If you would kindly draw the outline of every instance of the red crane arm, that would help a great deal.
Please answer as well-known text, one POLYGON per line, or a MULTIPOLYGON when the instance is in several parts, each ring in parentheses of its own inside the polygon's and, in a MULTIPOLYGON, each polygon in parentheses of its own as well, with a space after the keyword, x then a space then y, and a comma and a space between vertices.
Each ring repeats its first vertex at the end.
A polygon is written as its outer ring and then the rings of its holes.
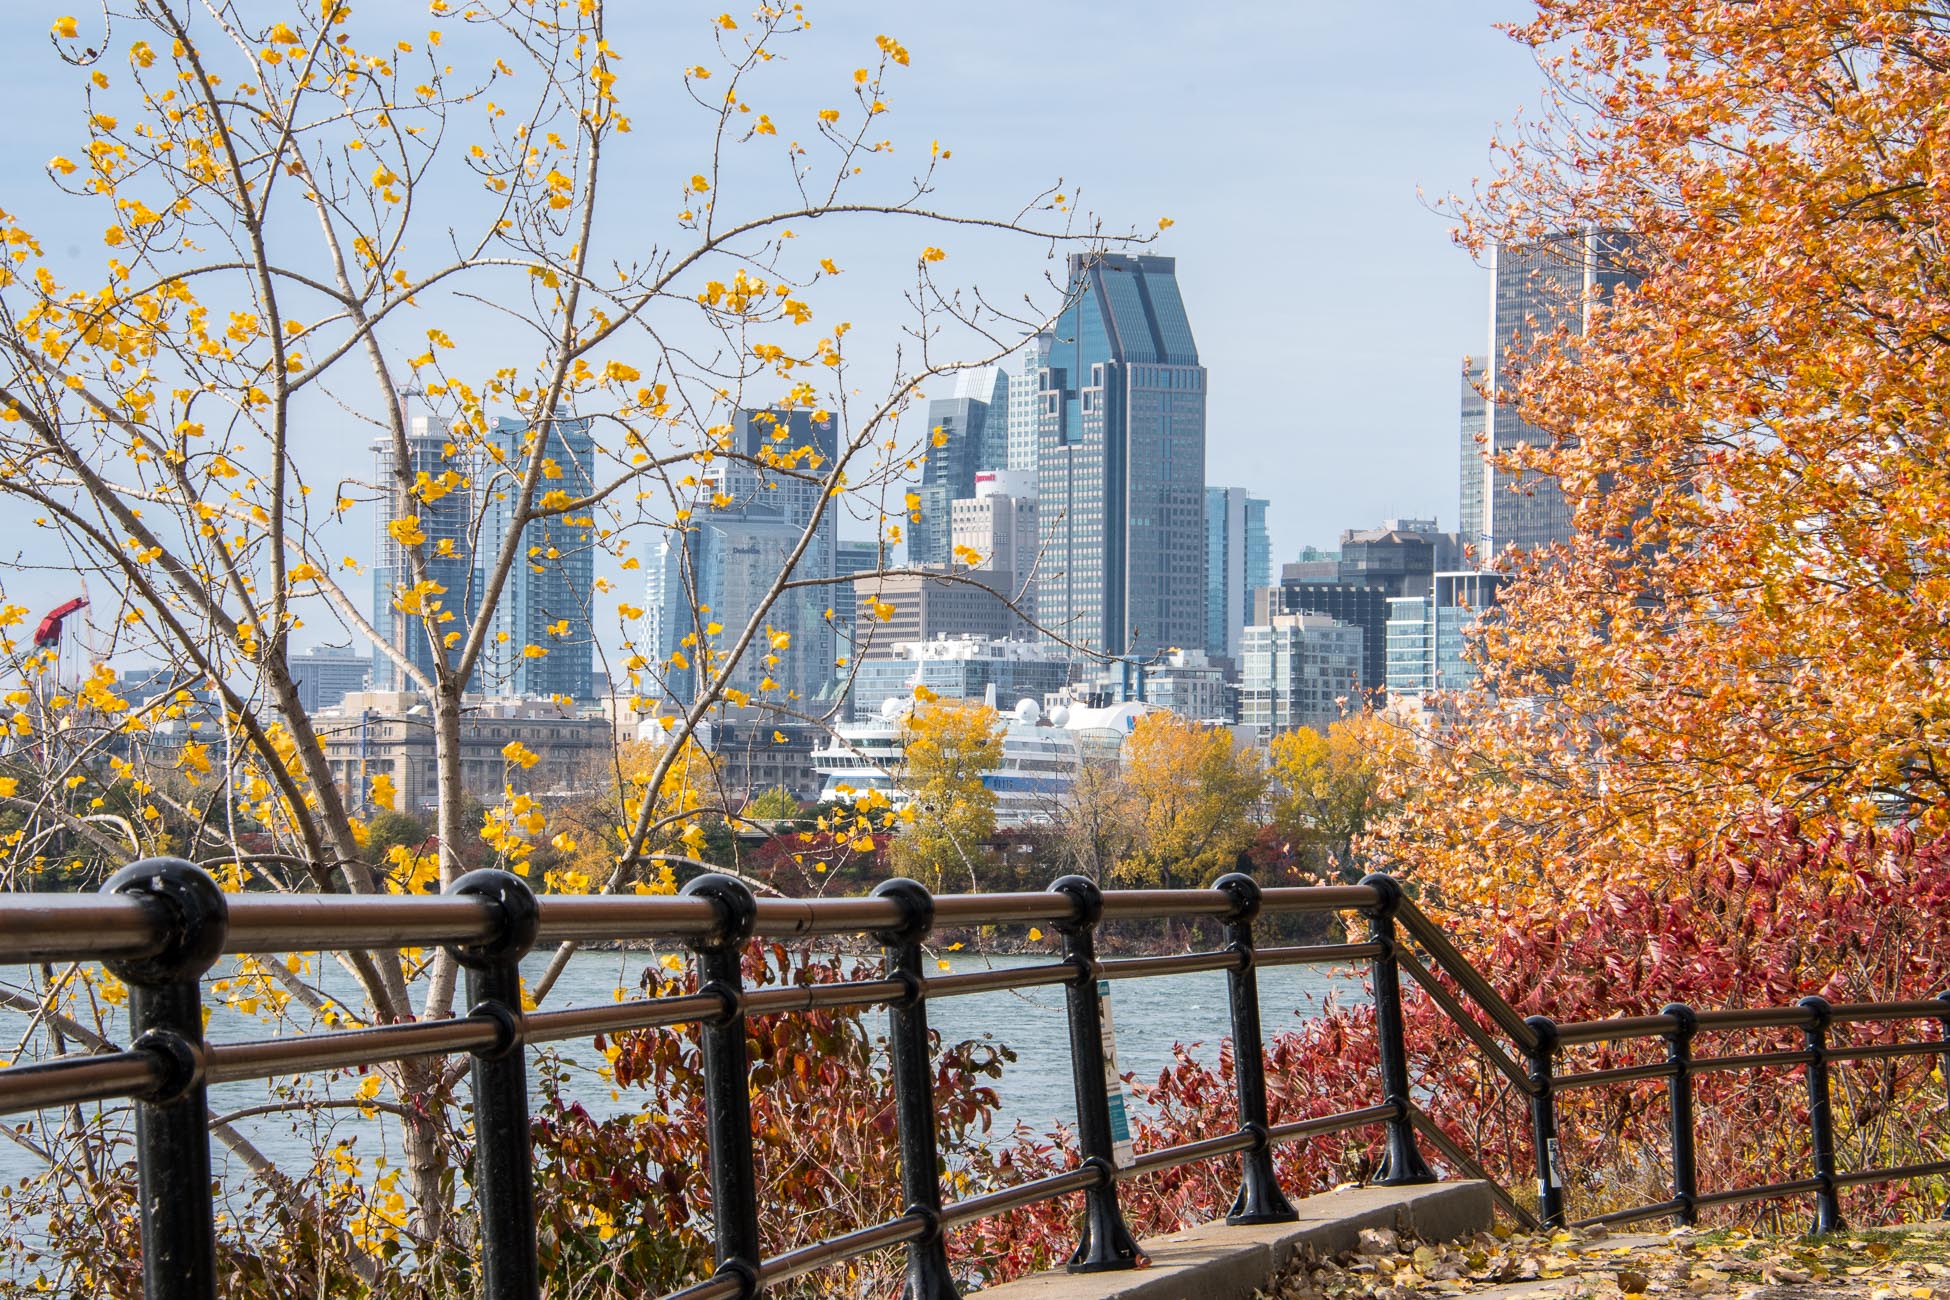
POLYGON ((35 631, 33 641, 36 647, 59 646, 64 619, 89 603, 85 597, 76 597, 62 604, 43 617, 35 631))

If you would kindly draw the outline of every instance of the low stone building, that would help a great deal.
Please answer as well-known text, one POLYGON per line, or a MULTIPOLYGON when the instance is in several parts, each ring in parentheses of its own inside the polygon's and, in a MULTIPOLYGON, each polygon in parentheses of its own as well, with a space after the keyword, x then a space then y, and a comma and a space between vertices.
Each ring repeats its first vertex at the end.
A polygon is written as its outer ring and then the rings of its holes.
MULTIPOLYGON (((523 793, 565 796, 575 792, 614 746, 613 724, 601 715, 589 716, 549 700, 469 697, 461 722, 461 782, 466 791, 491 801, 509 784, 523 793), (527 768, 509 760, 506 749, 516 741, 538 760, 527 768)), ((424 699, 414 692, 351 692, 336 706, 313 715, 335 779, 351 794, 355 809, 365 807, 372 777, 384 772, 392 779, 402 811, 420 812, 438 805, 438 778, 431 713, 424 699)))

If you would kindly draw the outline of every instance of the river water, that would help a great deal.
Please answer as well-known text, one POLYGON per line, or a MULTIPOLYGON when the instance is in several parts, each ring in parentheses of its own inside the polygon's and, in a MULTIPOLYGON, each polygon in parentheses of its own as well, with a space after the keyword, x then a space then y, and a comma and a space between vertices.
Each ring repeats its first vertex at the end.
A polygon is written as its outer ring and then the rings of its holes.
MULTIPOLYGON (((1063 987, 1049 986, 1018 992, 999 992, 930 1000, 929 1021, 947 1043, 986 1038, 1009 1046, 1016 1055, 996 1085, 1001 1104, 992 1133, 999 1138, 1020 1122, 1040 1133, 1075 1121, 1063 987)), ((1230 1033, 1223 972, 1113 981, 1111 997, 1118 1069, 1149 1082, 1172 1062, 1174 1044, 1184 1044, 1200 1061, 1216 1063, 1220 1041, 1230 1033)), ((255 1145, 287 1172, 304 1179, 314 1153, 350 1139, 370 1177, 375 1156, 396 1162, 388 1124, 351 1109, 318 1108, 243 1116, 233 1122, 255 1145)), ((1352 972, 1311 966, 1283 966, 1258 972, 1263 1025, 1267 1037, 1321 1012, 1330 997, 1349 1003, 1366 1000, 1363 984, 1352 972)), ((548 1009, 614 1004, 618 988, 634 995, 644 968, 659 960, 653 952, 582 952, 572 959, 546 1001, 548 1009)), ((600 1118, 641 1109, 642 1093, 615 1089, 597 1073, 603 1059, 589 1042, 556 1043, 567 1074, 563 1092, 600 1118)), ((214 1115, 231 1115, 276 1101, 266 1081, 213 1086, 209 1100, 214 1115)), ((955 953, 939 955, 952 972, 1046 963, 1055 957, 955 953)), ((263 1037, 268 1029, 255 1020, 222 1012, 212 1016, 208 1034, 215 1041, 263 1037)), ((0 1141, 0 1184, 10 1184, 37 1168, 37 1159, 14 1143, 0 1141)), ((250 1177, 224 1146, 212 1142, 215 1173, 226 1186, 250 1177)), ((0 1013, 0 1032, 19 1030, 23 1017, 0 1013)), ((528 980, 538 979, 547 957, 537 954, 527 965, 528 980)), ((884 1011, 867 1010, 869 1027, 884 1026, 884 1011)), ((341 1079, 330 1095, 346 1097, 352 1085, 341 1079)), ((60 1116, 50 1111, 39 1118, 57 1124, 60 1116)))

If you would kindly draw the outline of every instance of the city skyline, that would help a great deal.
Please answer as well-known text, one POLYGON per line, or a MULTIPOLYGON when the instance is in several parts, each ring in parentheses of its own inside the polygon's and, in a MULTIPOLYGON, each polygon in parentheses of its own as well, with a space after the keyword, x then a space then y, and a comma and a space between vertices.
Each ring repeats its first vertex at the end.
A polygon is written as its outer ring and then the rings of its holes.
MULTIPOLYGON (((915 58, 891 117, 932 130, 956 155, 938 179, 944 203, 1010 198, 1054 180, 1114 225, 1152 229, 1159 215, 1176 219, 1155 250, 1184 260, 1188 309, 1201 323, 1201 347, 1216 361, 1207 481, 1249 485, 1272 502, 1273 553, 1288 559, 1304 544, 1331 546, 1341 527, 1387 517, 1437 515, 1454 527, 1455 458, 1432 453, 1453 443, 1459 356, 1482 347, 1485 270, 1451 244, 1451 220, 1429 206, 1485 172, 1492 134, 1538 94, 1539 77, 1528 54, 1492 28, 1523 10, 1500 0, 1461 0, 1426 13, 1309 11, 1219 5, 1191 15, 1159 3, 1138 3, 1112 28, 1084 7, 1052 7, 1042 37, 1003 54, 984 38, 982 16, 926 7, 903 14, 897 32, 915 58), (1060 75, 1075 48, 1090 47, 1111 67, 1164 40, 1180 59, 1168 96, 1103 96, 1095 78, 1060 75), (1304 414, 1277 449, 1263 446, 1259 414, 1269 397, 1304 414), (1253 169, 1265 201, 1238 205, 1210 178, 1233 169, 1253 169), (1069 119, 1100 142, 1085 159, 1045 127, 1069 119), (1350 468, 1361 454, 1392 466, 1385 482, 1350 468), (1334 50, 1388 48, 1387 59, 1342 60, 1334 50), (1297 437, 1324 472, 1309 471, 1286 449, 1297 437), (1293 277, 1269 273, 1272 249, 1286 250, 1293 277), (1116 156, 1144 157, 1141 169, 1109 164, 1116 156)), ((70 149, 81 106, 56 66, 28 59, 0 95, 16 112, 18 150, 33 166, 70 149)), ((889 256, 881 234, 833 248, 849 300, 838 307, 880 346, 899 340, 885 314, 899 306, 909 258, 889 256)), ((990 247, 952 247, 950 262, 1010 299, 1044 268, 990 247)), ((685 49, 698 41, 673 15, 647 8, 612 15, 618 49, 685 49)), ((804 65, 851 67, 871 35, 852 22, 826 20, 807 38, 804 65)), ((27 567, 9 578, 10 595, 40 609, 59 603, 71 582, 27 567)), ((0 13, 0 33, 20 45, 45 40, 49 17, 30 5, 0 13)), ((336 408, 322 401, 302 415, 309 439, 345 443, 336 408)), ((620 206, 668 207, 649 175, 618 178, 620 206)), ((771 106, 775 119, 812 114, 829 96, 822 85, 771 106)), ((11 206, 27 225, 54 231, 30 185, 11 206)), ((373 527, 370 505, 347 512, 346 539, 362 545, 373 527)), ((361 435, 341 452, 339 472, 362 478, 361 435)), ((314 619, 297 640, 340 641, 338 630, 314 619)), ((78 237, 49 250, 86 262, 78 237)), ((667 173, 689 175, 693 160, 671 156, 667 173)))

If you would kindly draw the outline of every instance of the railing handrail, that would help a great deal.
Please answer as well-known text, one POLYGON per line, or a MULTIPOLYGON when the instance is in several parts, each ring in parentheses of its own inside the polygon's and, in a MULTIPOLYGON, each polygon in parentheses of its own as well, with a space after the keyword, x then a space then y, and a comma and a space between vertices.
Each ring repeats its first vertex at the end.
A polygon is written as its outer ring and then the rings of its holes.
MULTIPOLYGON (((500 922, 492 901, 456 895, 226 893, 227 924, 220 952, 233 955, 473 944, 492 939, 500 922)), ((173 923, 167 910, 137 895, 0 894, 0 964, 147 958, 161 950, 173 923)), ((536 943, 689 940, 709 935, 718 914, 706 900, 669 895, 601 895, 546 895, 537 898, 536 943)), ((751 934, 778 939, 820 935, 868 935, 901 924, 902 911, 885 897, 785 898, 758 897, 751 934)), ((1017 924, 1062 925, 1078 919, 1074 899, 1046 892, 934 895, 936 928, 1017 924)), ((1221 890, 1103 890, 1103 920, 1152 920, 1191 916, 1223 917, 1235 906, 1221 890)), ((1319 913, 1374 907, 1374 890, 1357 886, 1269 888, 1261 894, 1262 913, 1319 913)))
MULTIPOLYGON (((763 1286, 892 1245, 907 1248, 909 1300, 954 1300, 942 1235, 949 1226, 1077 1192, 1087 1200, 1073 1268, 1130 1268, 1141 1258, 1118 1209, 1118 1183, 1140 1173, 1238 1156, 1242 1185, 1229 1222, 1264 1223, 1296 1217, 1275 1178, 1270 1152, 1281 1143, 1377 1124, 1387 1133, 1380 1183, 1431 1181, 1415 1140, 1419 1131, 1456 1171, 1485 1174, 1411 1096, 1399 982, 1404 970, 1529 1102, 1542 1223, 1567 1224, 1555 1101, 1558 1091, 1665 1080, 1671 1103, 1673 1197, 1579 1221, 1614 1224, 1671 1214, 1690 1224, 1701 1207, 1813 1192, 1820 1231, 1840 1227, 1839 1187, 1950 1172, 1950 1161, 1841 1172, 1836 1167, 1828 1076, 1831 1063, 1950 1053, 1950 998, 1696 1011, 1675 1003, 1658 1013, 1565 1023, 1521 1015, 1390 877, 1370 876, 1357 885, 1265 888, 1236 873, 1205 889, 1105 891, 1083 877, 1064 877, 1044 892, 933 895, 913 881, 887 881, 866 898, 758 898, 737 878, 705 874, 675 896, 535 896, 520 878, 501 871, 471 872, 441 896, 224 894, 192 864, 154 859, 119 872, 101 895, 0 894, 0 963, 103 960, 134 987, 135 1038, 129 1047, 0 1068, 0 1113, 121 1097, 137 1102, 139 1167, 185 1194, 140 1199, 146 1294, 165 1300, 207 1300, 215 1294, 213 1205, 209 1194, 207 1085, 430 1056, 472 1053, 482 1293, 494 1300, 532 1300, 537 1290, 525 1047, 550 1041, 685 1024, 698 1025, 703 1056, 718 1273, 668 1298, 753 1297, 763 1286), (767 1258, 759 1250, 745 1022, 750 1016, 878 1006, 887 1008, 905 1215, 767 1258), (938 1182, 927 1003, 938 998, 1059 983, 1065 987, 1081 1166, 949 1205, 938 1182), (1235 1129, 1116 1163, 1106 1091, 1099 983, 1197 971, 1226 974, 1239 1119, 1235 1129), (202 1038, 201 980, 219 955, 446 945, 466 970, 468 1015, 211 1044, 202 1038), (1378 1103, 1274 1125, 1269 1119, 1256 975, 1258 966, 1358 960, 1370 963, 1380 1095, 1378 1103), (1703 1072, 1802 1067, 1808 1078, 1813 1177, 1701 1193, 1693 1156, 1692 1080, 1703 1072), (538 943, 678 939, 695 952, 696 989, 592 1007, 522 1011, 519 960, 538 943), (740 956, 752 938, 865 935, 882 946, 884 976, 746 989, 740 956), (939 927, 1050 924, 1064 939, 1061 960, 998 970, 928 975, 921 945, 939 927), (1191 917, 1222 921, 1225 945, 1205 951, 1099 960, 1093 936, 1102 921, 1191 917), (1366 940, 1256 948, 1254 926, 1261 914, 1361 911, 1372 927, 1366 940), (1568 1047, 1663 1039, 1665 1059, 1559 1075, 1555 1063, 1568 1047), (1798 1029, 1801 1047, 1695 1058, 1696 1035, 1798 1029), (1937 1021, 1945 1036, 1928 1042, 1830 1043, 1833 1025, 1937 1021), (1463 1003, 1464 997, 1515 1047, 1521 1068, 1463 1003), (1406 938, 1461 990, 1453 993, 1403 945, 1406 938)), ((1499 1203, 1523 1221, 1530 1213, 1498 1186, 1499 1203)))

